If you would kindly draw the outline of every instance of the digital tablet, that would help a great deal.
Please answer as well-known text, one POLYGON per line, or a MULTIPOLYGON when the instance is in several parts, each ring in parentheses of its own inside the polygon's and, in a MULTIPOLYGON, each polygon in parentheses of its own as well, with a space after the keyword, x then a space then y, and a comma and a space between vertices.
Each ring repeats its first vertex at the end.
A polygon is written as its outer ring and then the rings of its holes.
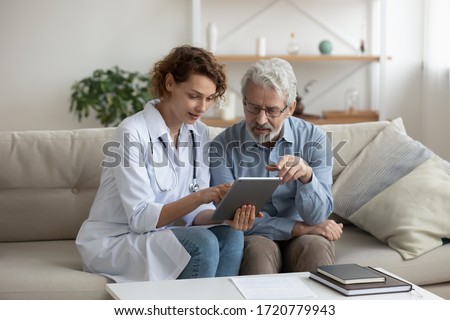
POLYGON ((231 187, 225 195, 221 202, 218 205, 212 217, 213 220, 232 220, 236 210, 246 204, 254 205, 256 209, 256 213, 258 213, 278 186, 282 179, 279 177, 241 177, 234 181, 231 187))

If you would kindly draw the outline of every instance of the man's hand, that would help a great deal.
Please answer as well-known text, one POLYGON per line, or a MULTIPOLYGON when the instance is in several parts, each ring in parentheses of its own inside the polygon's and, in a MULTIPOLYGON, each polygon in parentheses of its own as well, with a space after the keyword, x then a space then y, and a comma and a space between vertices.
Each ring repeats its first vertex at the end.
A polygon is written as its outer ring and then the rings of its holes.
POLYGON ((328 219, 316 225, 308 225, 303 222, 297 222, 294 227, 292 231, 292 237, 297 237, 306 234, 310 234, 319 235, 331 241, 336 241, 341 237, 343 230, 343 223, 336 223, 334 220, 328 219))
POLYGON ((282 184, 287 183, 298 179, 304 184, 308 183, 312 180, 312 176, 313 172, 311 167, 307 165, 305 161, 302 158, 291 155, 285 155, 274 165, 266 165, 266 170, 271 171, 278 171, 278 177, 282 177, 282 184))

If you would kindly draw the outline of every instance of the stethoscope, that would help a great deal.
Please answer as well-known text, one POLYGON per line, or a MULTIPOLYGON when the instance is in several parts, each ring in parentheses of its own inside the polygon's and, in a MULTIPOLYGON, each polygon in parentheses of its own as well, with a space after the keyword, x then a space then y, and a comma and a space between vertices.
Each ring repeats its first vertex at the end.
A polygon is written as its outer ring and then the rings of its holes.
MULTIPOLYGON (((199 183, 198 185, 196 177, 197 169, 196 155, 195 148, 196 144, 193 130, 190 130, 190 133, 193 144, 192 143, 193 155, 193 177, 192 181, 189 185, 188 188, 191 193, 197 192, 200 188, 199 183)), ((169 191, 173 189, 177 184, 178 183, 178 179, 174 168, 172 164, 171 167, 172 171, 174 174, 175 178, 175 182, 172 186, 168 187, 162 187, 157 176, 156 170, 154 166, 153 167, 155 175, 155 179, 158 186, 161 191, 169 191)), ((167 155, 168 154, 168 150, 166 144, 161 137, 158 137, 159 142, 161 143, 166 151, 167 155)), ((149 137, 151 139, 150 140, 151 151, 153 155, 153 145, 151 137, 149 137)))

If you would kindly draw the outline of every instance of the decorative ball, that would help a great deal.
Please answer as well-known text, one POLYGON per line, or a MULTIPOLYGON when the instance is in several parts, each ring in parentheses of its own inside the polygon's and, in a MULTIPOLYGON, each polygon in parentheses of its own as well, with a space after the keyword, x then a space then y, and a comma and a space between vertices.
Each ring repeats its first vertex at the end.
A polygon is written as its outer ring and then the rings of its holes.
POLYGON ((319 50, 321 54, 330 54, 332 51, 333 47, 332 43, 328 40, 324 40, 319 43, 319 50))

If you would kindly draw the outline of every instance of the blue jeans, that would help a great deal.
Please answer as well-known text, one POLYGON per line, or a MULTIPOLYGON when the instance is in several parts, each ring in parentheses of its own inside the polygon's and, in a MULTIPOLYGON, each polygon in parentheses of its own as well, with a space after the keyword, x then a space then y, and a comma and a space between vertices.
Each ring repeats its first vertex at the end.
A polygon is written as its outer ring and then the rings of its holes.
POLYGON ((188 264, 177 279, 202 278, 211 277, 234 276, 238 275, 243 254, 244 235, 242 231, 235 230, 227 226, 222 225, 209 228, 197 228, 189 227, 171 229, 180 242, 192 257, 188 264))

